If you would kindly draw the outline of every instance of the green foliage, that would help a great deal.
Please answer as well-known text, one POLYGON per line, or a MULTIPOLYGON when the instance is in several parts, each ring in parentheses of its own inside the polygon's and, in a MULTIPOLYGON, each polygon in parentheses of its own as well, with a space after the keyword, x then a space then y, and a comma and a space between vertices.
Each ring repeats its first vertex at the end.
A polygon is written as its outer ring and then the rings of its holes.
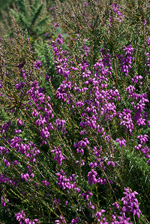
POLYGON ((28 5, 26 0, 18 0, 16 3, 16 8, 11 10, 11 11, 17 22, 22 28, 23 30, 27 30, 30 37, 37 39, 38 38, 45 33, 46 33, 46 27, 49 17, 48 18, 48 13, 46 7, 44 3, 39 3, 39 1, 38 0, 34 1, 33 0, 29 6, 29 3, 28 5))
POLYGON ((124 161, 125 165, 124 172, 125 170, 124 177, 125 177, 124 182, 127 184, 125 185, 130 185, 132 189, 137 189, 139 194, 140 200, 140 207, 144 214, 147 214, 147 218, 149 221, 150 217, 150 214, 149 216, 148 212, 150 209, 150 193, 149 189, 150 185, 150 176, 149 167, 144 158, 141 158, 140 154, 138 155, 134 153, 134 151, 129 150, 125 150, 124 153, 124 161))
MULTIPOLYGON (((57 89, 61 83, 62 82, 62 78, 61 76, 57 74, 55 62, 54 64, 54 56, 51 48, 50 43, 42 41, 39 43, 35 42, 34 48, 36 53, 36 55, 42 63, 43 66, 45 70, 45 75, 48 75, 49 78, 51 78, 51 81, 54 88, 57 89)), ((46 90, 48 90, 46 85, 45 87, 44 85, 42 86, 46 88, 46 90)), ((49 92, 48 93, 49 95, 49 92)))
POLYGON ((8 9, 8 5, 9 7, 13 5, 11 4, 15 1, 13 0, 4 0, 6 1, 0 0, 0 10, 1 8, 0 13, 0 20, 2 20, 2 10, 7 11, 8 9))

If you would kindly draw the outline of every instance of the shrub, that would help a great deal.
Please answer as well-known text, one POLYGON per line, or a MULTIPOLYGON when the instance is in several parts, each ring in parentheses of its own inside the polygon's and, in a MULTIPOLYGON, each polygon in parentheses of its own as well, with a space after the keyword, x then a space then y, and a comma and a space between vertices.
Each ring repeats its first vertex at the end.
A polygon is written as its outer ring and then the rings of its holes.
MULTIPOLYGON (((131 29, 138 22, 131 12, 132 4, 126 4, 127 9, 116 4, 109 4, 109 1, 103 2, 104 10, 101 18, 98 11, 101 7, 100 2, 92 1, 85 2, 77 1, 77 6, 73 0, 72 3, 64 2, 63 7, 72 7, 77 20, 74 26, 69 16, 67 25, 62 25, 62 30, 68 29, 67 39, 62 31, 57 37, 53 36, 49 41, 32 42, 27 34, 14 22, 15 33, 13 41, 6 37, 2 37, 1 51, 0 102, 2 106, 1 113, 2 120, 0 129, 1 143, 0 147, 1 169, 0 179, 1 185, 1 220, 6 223, 93 223, 149 223, 149 188, 150 184, 149 179, 150 147, 148 137, 150 129, 149 96, 149 79, 148 75, 149 69, 149 40, 147 27, 141 34, 138 48, 134 48, 134 32, 130 33, 131 29), (122 37, 119 32, 122 26, 130 27, 125 32, 127 38, 123 44, 122 37), (92 24, 86 24, 82 9, 85 9, 84 13, 92 24), (143 64, 137 65, 138 60, 143 57, 143 64), (116 31, 115 42, 111 39, 116 31), (128 20, 127 14, 131 16, 132 20, 128 20), (99 17, 100 25, 95 21, 99 17), (103 26, 104 18, 107 26, 103 26), (102 30, 101 39, 98 35, 102 30), (144 75, 140 74, 141 71, 145 71, 144 75), (80 24, 82 29, 79 35, 80 24), (96 16, 93 15, 96 8, 96 16)), ((56 0, 57 13, 61 14, 61 3, 56 0)), ((136 7, 137 12, 141 12, 139 7, 136 7)), ((144 16, 148 16, 146 10, 144 16)))

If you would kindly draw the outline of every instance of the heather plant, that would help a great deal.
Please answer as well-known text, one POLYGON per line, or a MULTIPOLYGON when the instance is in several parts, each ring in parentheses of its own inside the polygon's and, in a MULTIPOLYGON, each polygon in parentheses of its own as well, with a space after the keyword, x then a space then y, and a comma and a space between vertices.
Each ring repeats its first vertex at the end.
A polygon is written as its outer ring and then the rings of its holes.
POLYGON ((88 2, 80 1, 67 1, 61 4, 60 1, 56 1, 57 18, 59 22, 70 34, 74 36, 78 35, 78 38, 87 39, 89 41, 93 51, 93 58, 91 58, 91 62, 95 63, 95 60, 97 60, 97 56, 99 56, 99 52, 98 47, 102 49, 105 45, 111 52, 111 54, 119 48, 119 49, 127 43, 127 39, 124 36, 128 26, 127 22, 124 20, 124 16, 120 8, 118 12, 114 3, 112 6, 111 1, 86 1, 88 2))
MULTIPOLYGON (((9 10, 12 12, 8 16, 4 16, 3 21, 1 25, 1 30, 3 31, 3 35, 8 36, 8 32, 11 39, 13 43, 14 31, 14 25, 12 21, 15 19, 15 23, 25 32, 25 36, 27 32, 30 38, 30 42, 32 46, 32 50, 37 58, 41 61, 47 77, 48 77, 51 72, 51 80, 54 87, 55 88, 59 86, 61 78, 57 74, 54 63, 52 54, 49 46, 50 46, 49 40, 52 39, 54 40, 57 39, 58 34, 62 33, 65 40, 68 36, 67 34, 63 33, 62 29, 53 21, 56 17, 55 8, 52 3, 45 1, 40 4, 39 1, 29 1, 25 0, 23 1, 17 0, 19 1, 15 1, 14 9, 9 10), (8 22, 11 21, 11 24, 8 22), (9 25, 9 30, 8 28, 9 25)), ((68 47, 64 42, 64 48, 68 47)))
POLYGON ((134 48, 135 56, 135 61, 132 67, 132 73, 135 75, 144 73, 144 79, 147 78, 146 83, 149 84, 149 79, 146 75, 147 68, 146 65, 146 56, 147 50, 146 41, 150 35, 149 26, 149 6, 148 1, 115 1, 115 4, 111 1, 96 1, 90 0, 86 2, 82 1, 66 1, 62 3, 58 0, 56 2, 57 17, 58 22, 61 26, 65 30, 75 39, 81 39, 80 42, 83 42, 84 39, 88 40, 92 50, 90 63, 93 67, 93 65, 99 56, 99 50, 105 48, 109 49, 109 52, 112 57, 112 65, 116 68, 114 76, 114 80, 116 80, 116 84, 117 86, 118 79, 117 75, 118 71, 118 60, 117 55, 122 53, 123 48, 130 45, 134 48))
MULTIPOLYGON (((58 30, 56 28, 56 34, 50 39, 46 41, 40 41, 40 43, 39 44, 36 40, 33 46, 35 50, 35 54, 39 60, 40 60, 42 64, 44 69, 45 69, 45 75, 48 80, 50 78, 53 86, 56 90, 59 87, 62 81, 62 77, 57 73, 56 65, 55 65, 53 52, 52 48, 51 43, 52 40, 57 40, 58 35, 62 35, 65 41, 66 42, 69 38, 66 33, 65 35, 62 31, 63 34, 58 33, 57 35, 58 30)), ((67 43, 64 43, 62 47, 62 49, 69 49, 69 47, 67 45, 67 43)), ((47 85, 46 84, 43 79, 44 86, 45 85, 47 85)), ((45 86, 45 87, 48 91, 49 86, 48 88, 45 86)), ((59 31, 61 31, 60 28, 59 31)))
MULTIPOLYGON (((104 37, 93 43, 94 36, 89 37, 89 31, 81 33, 75 32, 70 41, 60 33, 57 38, 53 38, 47 43, 43 42, 32 44, 27 33, 23 32, 14 21, 14 39, 10 42, 9 38, 3 37, 1 42, 0 99, 4 119, 0 128, 1 143, 0 148, 1 172, 0 176, 1 190, 1 220, 5 223, 88 223, 110 223, 114 224, 129 223, 149 223, 149 195, 150 147, 149 142, 150 120, 148 86, 149 79, 148 75, 149 69, 149 39, 144 40, 145 51, 136 51, 132 41, 125 40, 125 44, 121 45, 122 39, 120 35, 115 38, 120 45, 119 49, 111 45, 111 40, 109 35, 107 45, 104 37), (136 66, 138 54, 141 58, 144 53, 146 62, 140 68, 136 66), (145 74, 138 73, 145 67, 145 74)), ((111 9, 110 15, 105 14, 104 18, 108 19, 110 24, 110 35, 114 32, 112 28, 118 20, 119 25, 115 28, 116 35, 125 17, 118 5, 106 1, 106 6, 111 9)), ((88 7, 88 3, 92 5, 87 10, 91 17, 90 21, 94 21, 90 10, 99 2, 91 1, 85 4, 81 0, 78 6, 88 7)), ((108 10, 103 2, 104 10, 108 10)), ((93 29, 96 35, 98 30, 93 29)), ((73 3, 68 3, 69 8, 73 3)), ((75 13, 80 12, 77 8, 75 13)), ((63 25, 62 30, 66 30, 63 25)))
MULTIPOLYGON (((27 85, 28 89, 26 93, 28 99, 20 110, 24 114, 28 115, 29 121, 23 115, 22 119, 18 118, 16 125, 21 128, 13 133, 6 131, 12 128, 10 121, 2 127, 1 133, 6 142, 1 148, 1 152, 7 154, 3 158, 3 173, 1 176, 1 182, 11 184, 13 193, 25 206, 26 200, 34 204, 34 199, 37 203, 36 195, 39 190, 38 197, 38 201, 48 208, 41 213, 34 205, 31 213, 27 216, 23 209, 15 215, 16 220, 20 221, 29 222, 31 214, 35 214, 33 218, 35 222, 55 222, 59 223, 64 222, 71 222, 90 223, 95 221, 98 222, 112 223, 118 220, 121 222, 131 220, 130 213, 140 218, 141 211, 139 210, 138 200, 134 198, 137 192, 133 192, 133 197, 128 196, 132 191, 125 188, 126 197, 122 197, 120 202, 117 202, 118 195, 112 189, 113 184, 120 185, 124 188, 124 184, 116 174, 116 169, 120 172, 124 172, 121 165, 121 171, 116 161, 122 155, 113 144, 115 140, 122 149, 126 144, 125 137, 130 142, 130 134, 134 130, 132 126, 137 125, 135 120, 134 124, 130 115, 131 111, 123 108, 123 112, 116 111, 118 102, 121 98, 119 92, 115 89, 107 89, 107 82, 109 82, 109 71, 105 67, 101 59, 94 65, 95 75, 87 69, 89 64, 84 62, 75 66, 69 65, 72 61, 68 52, 62 52, 61 45, 62 36, 60 35, 58 40, 52 44, 55 54, 55 59, 62 64, 55 63, 59 74, 64 75, 64 80, 56 92, 56 96, 62 103, 61 117, 57 117, 50 103, 50 97, 46 97, 44 93, 39 86, 38 81, 31 81, 29 88, 27 82, 21 87, 15 86, 18 92, 27 85), (34 133, 26 138, 22 138, 26 133, 30 120, 39 134, 42 142, 37 145, 42 149, 40 151, 34 143, 35 139, 34 133), (52 210, 42 198, 46 192, 49 205, 54 199, 59 201, 53 204, 59 211, 61 216, 57 215, 56 209, 52 210), (110 198, 109 202, 105 199, 102 200, 102 205, 99 204, 100 195, 106 196, 106 191, 110 198), (109 128, 113 122, 116 126, 116 133, 114 137, 109 128), (67 207, 71 209, 68 217, 64 216, 67 207), (115 207, 111 213, 107 210, 113 203, 115 207), (120 132, 121 126, 125 126, 126 134, 120 132), (80 114, 77 121, 72 114, 80 114), (48 154, 50 160, 55 160, 50 163, 47 160, 48 154), (51 211, 52 215, 48 217, 47 211, 51 211), (131 121, 128 125, 126 115, 131 121), (99 96, 101 100, 101 105, 97 99, 99 96), (41 145, 49 145, 44 149, 41 145), (81 200, 85 195, 86 201, 81 200), (119 115, 119 124, 116 117, 119 115), (125 206, 120 205, 122 200, 125 206), (42 220, 37 219, 38 214, 42 220), (119 134, 117 130, 120 124, 119 134), (43 157, 37 157, 42 153, 43 157), (19 193, 25 196, 19 197, 19 193), (119 211, 115 213, 115 209, 119 209, 119 211), (67 194, 70 198, 68 203, 67 194), (16 196, 15 189, 18 189, 16 196), (79 167, 75 170, 75 165, 79 167), (52 197, 56 194, 56 199, 52 197), (70 139, 72 143, 68 144, 70 139), (43 164, 41 162, 40 158, 42 158, 43 164), (47 167, 46 172, 43 170, 47 167), (77 73, 81 73, 80 77, 77 73), (70 117, 70 121, 66 122, 70 117), (66 204, 66 208, 62 204, 66 204), (98 115, 101 114, 102 118, 98 115), (16 174, 20 174, 20 177, 16 174), (70 219, 74 215, 75 217, 70 219), (101 140, 99 138, 100 134, 101 140)), ((9 202, 11 211, 16 209, 16 205, 8 198, 10 194, 5 187, 6 194, 9 202)), ((38 61, 32 65, 38 70, 41 65, 38 61)), ((142 141, 147 142, 147 136, 145 136, 142 141)), ((128 91, 130 95, 134 90, 128 91)), ((15 110, 10 112, 15 113, 15 110)))

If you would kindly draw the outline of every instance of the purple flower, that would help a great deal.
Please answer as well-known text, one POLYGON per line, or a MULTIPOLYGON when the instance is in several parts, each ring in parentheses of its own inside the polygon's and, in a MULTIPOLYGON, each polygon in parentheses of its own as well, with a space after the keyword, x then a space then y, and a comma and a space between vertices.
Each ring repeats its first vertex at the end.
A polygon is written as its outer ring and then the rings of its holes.
POLYGON ((66 123, 66 121, 65 120, 57 119, 56 118, 55 122, 59 132, 60 130, 61 132, 66 131, 66 128, 64 127, 66 123))
POLYGON ((138 126, 142 126, 147 124, 145 123, 146 119, 141 118, 140 117, 137 121, 138 126))
POLYGON ((25 83, 26 82, 21 82, 15 85, 17 90, 19 90, 24 87, 25 83))
POLYGON ((47 186, 49 185, 49 182, 46 180, 44 180, 42 181, 43 187, 44 185, 47 186))
POLYGON ((114 12, 118 14, 119 17, 116 19, 120 22, 122 22, 122 21, 124 17, 123 13, 119 10, 121 8, 115 3, 112 4, 113 10, 114 12))
POLYGON ((17 221, 21 221, 24 217, 25 219, 25 214, 23 209, 21 212, 16 214, 15 216, 17 221))
POLYGON ((130 134, 134 128, 134 126, 131 116, 132 111, 128 109, 123 109, 123 113, 122 114, 120 113, 119 117, 121 117, 121 121, 122 120, 120 124, 121 126, 123 126, 121 125, 126 126, 127 130, 129 130, 130 134))
POLYGON ((129 68, 131 68, 132 60, 134 60, 134 57, 132 57, 133 53, 133 49, 131 45, 128 46, 124 48, 125 53, 125 57, 124 55, 117 55, 118 58, 120 63, 121 71, 121 72, 125 73, 126 77, 127 76, 129 72, 129 68))
POLYGON ((26 61, 23 62, 16 66, 20 69, 22 69, 26 63, 26 61))
POLYGON ((47 139, 48 138, 50 137, 50 134, 47 127, 45 127, 41 129, 41 133, 40 133, 42 138, 46 139, 45 138, 47 139))
POLYGON ((2 133, 2 134, 6 133, 4 132, 7 131, 7 130, 11 124, 11 123, 10 119, 6 124, 2 126, 2 131, 1 129, 2 133))
POLYGON ((25 181, 27 181, 29 177, 29 174, 27 173, 25 174, 21 173, 21 179, 25 181))
POLYGON ((63 38, 62 34, 59 34, 57 40, 56 38, 56 42, 58 45, 62 45, 63 43, 63 38))
POLYGON ((79 219, 80 218, 75 217, 75 218, 71 220, 71 224, 73 224, 78 223, 79 219))
POLYGON ((126 92, 127 90, 129 94, 132 94, 135 89, 135 87, 131 85, 127 87, 126 90, 126 92))
POLYGON ((145 26, 147 23, 147 21, 144 17, 144 20, 143 25, 145 26))
POLYGON ((99 224, 108 224, 110 223, 106 221, 106 217, 103 218, 102 213, 103 213, 107 212, 103 209, 99 210, 101 211, 96 212, 96 214, 94 216, 96 217, 99 224))
POLYGON ((60 188, 67 189, 72 189, 73 188, 74 190, 75 186, 75 174, 73 174, 69 177, 67 178, 66 179, 65 174, 64 172, 61 168, 60 173, 55 174, 58 176, 58 182, 57 183, 60 188), (71 183, 72 182, 74 183, 71 183))
POLYGON ((128 188, 124 188, 125 192, 124 191, 125 197, 124 197, 120 200, 122 201, 124 206, 122 208, 122 215, 123 213, 124 217, 126 217, 125 214, 125 213, 130 212, 134 214, 132 215, 137 215, 139 219, 140 215, 141 211, 140 212, 138 201, 135 197, 137 197, 135 196, 139 194, 136 191, 132 192, 132 190, 128 188))
POLYGON ((122 139, 117 138, 116 141, 117 142, 118 142, 120 147, 125 146, 126 140, 122 138, 122 139))
POLYGON ((88 184, 92 186, 93 184, 97 183, 97 178, 96 180, 97 172, 93 169, 89 172, 88 173, 88 184))
POLYGON ((60 224, 66 223, 65 218, 60 215, 61 222, 60 220, 55 220, 55 223, 60 224))
POLYGON ((140 139, 140 143, 143 144, 147 141, 148 141, 148 135, 140 135, 136 137, 139 139, 140 139))
POLYGON ((114 167, 115 167, 115 163, 113 161, 109 160, 107 163, 107 165, 111 165, 110 164, 114 167))
POLYGON ((37 60, 39 61, 35 61, 33 65, 33 67, 37 68, 38 70, 41 66, 41 61, 37 60))
POLYGON ((9 201, 10 200, 6 198, 6 196, 2 197, 1 198, 1 206, 3 207, 7 206, 6 205, 9 201))
POLYGON ((19 126, 22 126, 23 124, 23 123, 18 117, 17 122, 18 127, 19 126))
POLYGON ((52 151, 50 152, 55 154, 54 160, 56 160, 60 166, 61 164, 62 166, 62 160, 66 159, 61 153, 62 149, 59 147, 57 148, 53 149, 55 150, 50 150, 52 151))
POLYGON ((112 204, 115 208, 115 209, 119 209, 120 207, 118 203, 116 202, 112 204))
POLYGON ((147 45, 150 45, 150 38, 148 38, 147 41, 147 45))
POLYGON ((143 79, 143 77, 141 75, 139 76, 136 75, 133 79, 132 77, 132 82, 138 83, 137 82, 143 79))
POLYGON ((16 214, 15 217, 17 221, 19 221, 20 224, 26 223, 27 224, 35 224, 35 222, 38 222, 38 219, 34 219, 32 222, 29 218, 27 218, 25 213, 23 209, 21 212, 16 214))

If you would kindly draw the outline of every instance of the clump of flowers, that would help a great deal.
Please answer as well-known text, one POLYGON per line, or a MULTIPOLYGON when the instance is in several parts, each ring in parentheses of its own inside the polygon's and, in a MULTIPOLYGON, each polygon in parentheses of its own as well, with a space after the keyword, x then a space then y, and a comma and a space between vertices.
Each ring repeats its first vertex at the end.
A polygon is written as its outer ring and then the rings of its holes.
POLYGON ((115 3, 113 3, 112 6, 114 12, 118 15, 117 20, 120 22, 122 22, 124 18, 124 16, 122 12, 120 11, 120 7, 115 3))
POLYGON ((38 221, 38 219, 30 220, 32 219, 27 218, 25 213, 23 209, 22 211, 16 214, 15 216, 16 220, 20 223, 18 224, 36 224, 38 221))
POLYGON ((130 67, 131 69, 132 62, 135 58, 131 55, 133 55, 133 50, 132 45, 130 45, 124 48, 125 56, 123 55, 117 55, 118 58, 120 63, 121 72, 122 72, 127 76, 129 72, 130 67))
POLYGON ((42 64, 41 65, 41 61, 37 60, 39 61, 35 61, 33 65, 33 67, 37 68, 38 70, 40 68, 42 64))
POLYGON ((126 213, 130 212, 134 214, 132 215, 137 215, 139 219, 140 215, 141 211, 140 212, 138 201, 136 198, 136 194, 137 196, 138 194, 136 191, 132 192, 132 190, 128 188, 124 188, 125 192, 124 191, 125 197, 124 197, 120 200, 123 202, 122 213, 124 217, 126 217, 126 213))

